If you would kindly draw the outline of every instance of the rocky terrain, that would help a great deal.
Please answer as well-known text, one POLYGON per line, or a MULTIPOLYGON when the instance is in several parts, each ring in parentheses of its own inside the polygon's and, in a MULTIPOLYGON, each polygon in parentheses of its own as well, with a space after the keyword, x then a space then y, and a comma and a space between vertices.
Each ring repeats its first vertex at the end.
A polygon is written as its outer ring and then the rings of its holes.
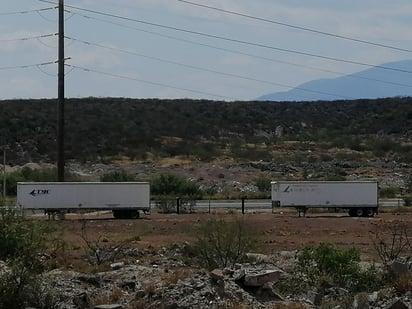
MULTIPOLYGON (((411 193, 412 112, 409 98, 346 102, 277 103, 247 102, 240 103, 112 99, 91 98, 82 100, 68 100, 68 119, 66 147, 66 172, 76 180, 97 181, 105 174, 122 170, 136 180, 148 181, 165 173, 178 174, 199 184, 203 192, 213 191, 216 198, 228 199, 259 194, 266 197, 269 193, 258 188, 257 179, 265 181, 293 179, 302 180, 378 180, 381 188, 397 188, 396 196, 411 193)), ((400 222, 412 227, 411 209, 384 210, 376 218, 352 218, 340 213, 311 213, 305 218, 299 218, 289 212, 265 213, 248 212, 243 218, 257 235, 257 253, 250 253, 247 261, 212 271, 187 263, 184 254, 185 243, 190 243, 195 238, 188 231, 211 216, 232 218, 236 211, 209 214, 195 213, 184 215, 152 213, 139 220, 112 220, 111 214, 100 214, 94 217, 76 217, 50 223, 63 246, 58 256, 45 256, 46 260, 58 259, 42 276, 42 283, 38 295, 46 294, 61 308, 301 308, 344 309, 383 308, 387 309, 412 308, 411 275, 406 279, 406 290, 390 285, 371 291, 353 294, 348 289, 327 284, 320 290, 314 287, 300 289, 301 280, 292 281, 297 254, 307 245, 331 243, 341 248, 357 247, 362 253, 362 266, 376 265, 378 271, 383 270, 371 240, 371 231, 378 230, 383 223, 395 226, 400 222), (82 219, 87 219, 90 237, 99 243, 98 251, 106 247, 119 254, 108 263, 97 265, 80 235, 82 219), (132 238, 129 245, 121 248, 111 248, 112 243, 132 238), (287 283, 293 287, 287 292, 279 287, 287 283)), ((46 100, 0 102, 2 119, 0 128, 5 135, 0 145, 7 145, 7 174, 16 177, 13 173, 25 167, 32 169, 53 169, 56 156, 54 102, 46 100)), ((394 261, 395 271, 405 275, 411 269, 410 260, 394 261)), ((0 274, 9 270, 1 263, 0 274)))
POLYGON ((216 269, 210 272, 185 266, 181 261, 180 248, 175 246, 172 250, 164 248, 156 252, 135 250, 127 253, 135 258, 134 262, 126 264, 122 262, 112 263, 109 270, 90 274, 80 273, 73 270, 53 270, 43 275, 46 288, 51 288, 56 295, 59 308, 192 308, 317 308, 322 304, 331 308, 385 308, 389 309, 412 308, 412 290, 400 295, 390 288, 370 293, 360 293, 352 297, 346 289, 330 287, 322 294, 308 290, 303 290, 299 293, 291 295, 282 295, 276 292, 276 284, 288 277, 288 271, 295 261, 296 251, 282 251, 273 255, 252 254, 248 255, 254 262, 236 265, 232 268, 216 269), (144 261, 150 257, 150 264, 144 261))
MULTIPOLYGON (((49 221, 57 240, 64 246, 43 256, 48 270, 41 274, 41 286, 38 290, 39 295, 55 304, 55 308, 75 309, 80 308, 227 308, 324 308, 346 309, 375 308, 383 309, 412 308, 412 282, 410 253, 387 264, 391 273, 405 280, 401 281, 390 281, 376 289, 353 292, 351 287, 357 283, 353 280, 345 287, 335 285, 327 278, 321 287, 304 284, 305 277, 299 276, 296 269, 299 254, 305 246, 326 243, 334 244, 342 249, 354 247, 360 250, 362 258, 359 265, 363 270, 373 266, 374 272, 379 273, 385 270, 374 246, 373 236, 382 231, 383 240, 388 247, 394 230, 387 227, 403 226, 411 228, 412 214, 404 209, 382 211, 376 218, 354 218, 338 213, 313 213, 305 218, 300 218, 294 213, 249 212, 243 216, 223 211, 209 215, 201 212, 183 215, 153 213, 147 214, 138 220, 113 220, 109 213, 75 214, 67 215, 66 220, 49 221), (209 270, 193 263, 187 251, 196 239, 191 231, 198 224, 218 218, 230 222, 239 217, 254 234, 256 249, 248 253, 245 261, 235 263, 228 266, 209 270)), ((2 262, 0 274, 9 270, 2 262)), ((46 219, 36 214, 36 220, 46 219)))
POLYGON ((130 162, 121 162, 109 164, 95 164, 83 165, 72 163, 68 164, 68 170, 72 173, 88 180, 98 180, 99 175, 115 171, 125 171, 130 174, 135 175, 137 179, 148 180, 161 174, 168 173, 177 174, 197 182, 204 188, 215 188, 219 191, 257 192, 259 188, 255 186, 256 179, 264 175, 273 180, 292 179, 316 179, 321 175, 326 175, 332 171, 340 173, 341 179, 352 180, 360 180, 375 179, 379 181, 381 187, 406 187, 410 179, 410 174, 412 170, 412 165, 405 163, 401 165, 395 162, 388 161, 372 160, 368 162, 350 161, 337 161, 309 163, 308 162, 296 163, 253 162, 245 163, 239 163, 228 161, 218 161, 210 163, 194 162, 187 160, 176 158, 156 162, 136 163, 130 162))

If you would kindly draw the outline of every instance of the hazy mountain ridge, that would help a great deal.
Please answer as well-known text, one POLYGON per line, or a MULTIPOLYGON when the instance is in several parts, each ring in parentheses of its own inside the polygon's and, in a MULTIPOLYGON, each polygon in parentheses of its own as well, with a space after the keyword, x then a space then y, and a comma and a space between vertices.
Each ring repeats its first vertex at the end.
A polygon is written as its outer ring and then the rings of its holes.
POLYGON ((269 101, 313 101, 324 100, 329 101, 347 99, 370 99, 396 97, 407 97, 412 96, 412 60, 403 60, 405 61, 392 62, 383 64, 378 67, 375 67, 352 74, 334 78, 313 80, 300 85, 290 91, 270 93, 259 97, 258 100, 269 101), (384 67, 391 69, 382 69, 384 67))

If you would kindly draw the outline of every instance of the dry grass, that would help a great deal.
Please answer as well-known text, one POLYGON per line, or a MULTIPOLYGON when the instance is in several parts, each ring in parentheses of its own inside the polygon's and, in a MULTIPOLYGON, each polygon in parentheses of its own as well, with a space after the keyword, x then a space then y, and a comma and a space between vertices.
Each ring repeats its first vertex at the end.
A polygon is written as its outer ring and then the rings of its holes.
POLYGON ((275 309, 307 309, 312 308, 306 305, 301 303, 291 302, 283 302, 281 303, 276 304, 272 307, 275 309))
POLYGON ((404 294, 410 291, 412 291, 412 272, 410 271, 409 273, 401 275, 394 280, 393 285, 396 292, 400 294, 404 294))
POLYGON ((412 207, 410 206, 402 206, 398 207, 380 207, 379 210, 380 213, 389 213, 394 214, 401 213, 399 214, 408 213, 412 213, 412 207))
POLYGON ((123 296, 123 292, 120 288, 116 287, 114 287, 111 291, 96 295, 96 296, 92 298, 91 302, 93 306, 102 305, 106 304, 121 303, 123 296))
POLYGON ((193 276, 194 272, 194 271, 190 269, 180 268, 182 269, 177 269, 173 271, 170 271, 166 273, 162 276, 162 281, 164 286, 169 286, 177 283, 193 276))
POLYGON ((156 291, 156 287, 155 283, 147 281, 148 282, 144 282, 143 286, 143 290, 145 294, 148 298, 152 297, 155 293, 156 291))

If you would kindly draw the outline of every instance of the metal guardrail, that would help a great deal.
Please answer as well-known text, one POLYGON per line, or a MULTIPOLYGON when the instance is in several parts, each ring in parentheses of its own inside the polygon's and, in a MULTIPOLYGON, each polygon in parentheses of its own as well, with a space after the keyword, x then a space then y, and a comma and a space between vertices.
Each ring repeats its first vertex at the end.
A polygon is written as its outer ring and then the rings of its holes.
MULTIPOLYGON (((194 206, 197 209, 241 209, 242 205, 242 200, 196 200, 194 206)), ((272 209, 272 201, 269 199, 245 199, 245 208, 251 210, 264 209, 272 209)), ((379 207, 401 207, 406 205, 403 199, 398 198, 396 199, 379 199, 379 207)), ((151 200, 151 207, 156 210, 156 202, 151 200)))

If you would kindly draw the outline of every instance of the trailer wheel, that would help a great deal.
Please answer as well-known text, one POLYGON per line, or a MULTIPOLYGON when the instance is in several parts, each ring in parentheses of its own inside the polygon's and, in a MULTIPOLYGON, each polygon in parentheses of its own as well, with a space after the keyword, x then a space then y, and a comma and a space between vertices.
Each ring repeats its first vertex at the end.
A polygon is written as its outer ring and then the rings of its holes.
POLYGON ((363 208, 357 208, 355 212, 357 213, 355 214, 357 217, 361 217, 363 216, 365 212, 363 208))
POLYGON ((364 216, 369 217, 373 217, 375 213, 375 210, 372 208, 368 208, 364 209, 364 216))
POLYGON ((127 216, 131 219, 138 219, 140 215, 138 210, 130 210, 129 212, 129 216, 127 216))
POLYGON ((126 210, 115 210, 111 211, 113 212, 113 217, 116 219, 125 219, 129 218, 129 212, 126 210))
POLYGON ((352 208, 350 208, 348 214, 349 212, 349 216, 352 217, 356 217, 357 216, 356 211, 356 209, 352 208))

